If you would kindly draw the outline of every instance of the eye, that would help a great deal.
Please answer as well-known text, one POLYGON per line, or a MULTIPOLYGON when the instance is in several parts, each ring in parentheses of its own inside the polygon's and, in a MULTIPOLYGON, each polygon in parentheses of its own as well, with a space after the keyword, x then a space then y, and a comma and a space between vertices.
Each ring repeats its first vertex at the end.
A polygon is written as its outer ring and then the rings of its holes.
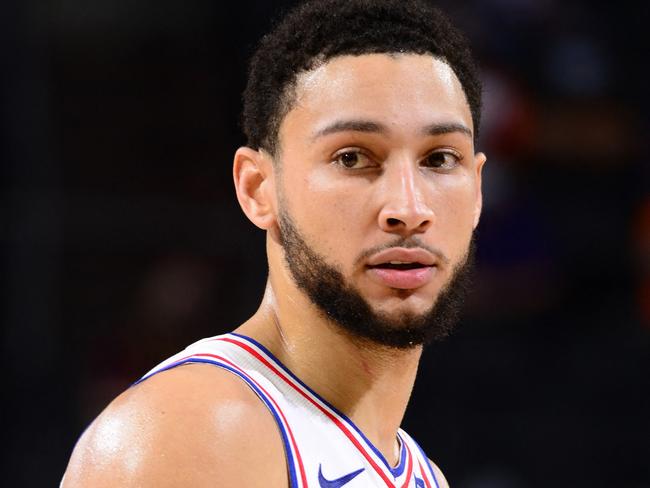
POLYGON ((457 166, 462 158, 460 155, 455 152, 449 151, 437 151, 430 154, 425 158, 423 160, 421 164, 425 167, 434 169, 451 170, 457 166))
POLYGON ((341 151, 334 156, 333 162, 342 166, 347 169, 360 169, 377 166, 370 158, 358 149, 347 149, 342 151, 341 151))

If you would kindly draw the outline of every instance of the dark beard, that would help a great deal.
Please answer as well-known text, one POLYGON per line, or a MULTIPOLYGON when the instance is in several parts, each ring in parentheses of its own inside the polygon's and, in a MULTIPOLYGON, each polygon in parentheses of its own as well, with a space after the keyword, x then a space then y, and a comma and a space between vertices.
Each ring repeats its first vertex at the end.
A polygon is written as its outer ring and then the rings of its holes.
MULTIPOLYGON (((347 283, 341 272, 329 264, 306 243, 286 211, 282 209, 279 215, 280 237, 288 267, 298 287, 305 292, 310 299, 329 320, 354 337, 380 345, 401 349, 406 349, 440 340, 448 336, 456 326, 461 307, 469 287, 469 277, 473 262, 474 252, 474 239, 471 240, 465 257, 461 263, 455 267, 450 281, 441 291, 436 301, 429 310, 421 314, 417 314, 406 312, 396 317, 380 312, 375 312, 357 290, 347 283)), ((392 246, 413 247, 408 239, 401 239, 392 246)))

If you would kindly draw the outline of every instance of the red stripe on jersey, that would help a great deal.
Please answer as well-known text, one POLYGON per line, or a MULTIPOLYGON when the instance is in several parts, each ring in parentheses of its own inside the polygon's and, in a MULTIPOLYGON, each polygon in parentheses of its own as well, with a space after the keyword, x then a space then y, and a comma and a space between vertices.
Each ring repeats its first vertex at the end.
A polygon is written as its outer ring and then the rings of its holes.
MULTIPOLYGON (((315 406, 329 418, 333 421, 336 426, 341 430, 361 453, 373 468, 386 484, 389 488, 394 488, 395 486, 382 469, 377 464, 362 446, 357 439, 341 421, 337 417, 327 410, 298 387, 274 366, 270 363, 258 352, 248 345, 240 342, 231 338, 219 338, 219 340, 234 344, 246 350, 255 357, 277 375, 285 382, 315 406)), ((412 460, 409 458, 409 466, 412 471, 412 460)))
POLYGON ((424 482, 426 486, 426 488, 431 488, 431 485, 426 474, 426 472, 424 468, 420 462, 418 461, 420 471, 423 477, 424 482))
POLYGON ((300 453, 291 428, 284 414, 274 399, 263 387, 247 374, 239 367, 227 359, 217 355, 208 353, 197 353, 183 359, 188 359, 192 357, 209 357, 214 358, 227 364, 235 369, 244 375, 262 391, 264 392, 276 408, 283 420, 286 426, 298 461, 301 479, 304 487, 308 487, 304 467, 300 453))

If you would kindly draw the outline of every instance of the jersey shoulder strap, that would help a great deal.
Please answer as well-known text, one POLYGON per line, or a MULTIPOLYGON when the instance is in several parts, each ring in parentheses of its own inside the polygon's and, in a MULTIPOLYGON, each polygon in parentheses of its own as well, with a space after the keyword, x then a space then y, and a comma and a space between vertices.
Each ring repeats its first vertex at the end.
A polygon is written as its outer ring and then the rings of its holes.
POLYGON ((162 362, 142 377, 136 384, 160 372, 188 363, 208 363, 237 375, 252 389, 273 415, 281 435, 285 451, 291 488, 345 486, 345 488, 375 487, 396 488, 439 488, 434 472, 420 447, 405 431, 399 430, 400 455, 398 465, 392 467, 381 453, 352 421, 321 397, 289 370, 265 347, 253 339, 239 334, 230 333, 198 341, 179 353, 162 362))

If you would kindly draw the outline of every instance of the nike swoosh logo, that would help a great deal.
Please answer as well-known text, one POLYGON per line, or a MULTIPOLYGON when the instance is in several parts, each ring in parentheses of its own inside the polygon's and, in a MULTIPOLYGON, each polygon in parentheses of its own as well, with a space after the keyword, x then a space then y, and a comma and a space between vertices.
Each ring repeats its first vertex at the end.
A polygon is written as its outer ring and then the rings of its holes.
POLYGON ((331 480, 327 480, 322 473, 322 465, 319 465, 319 483, 321 488, 339 488, 348 483, 362 472, 363 472, 365 468, 362 468, 358 470, 345 475, 339 478, 331 480))

